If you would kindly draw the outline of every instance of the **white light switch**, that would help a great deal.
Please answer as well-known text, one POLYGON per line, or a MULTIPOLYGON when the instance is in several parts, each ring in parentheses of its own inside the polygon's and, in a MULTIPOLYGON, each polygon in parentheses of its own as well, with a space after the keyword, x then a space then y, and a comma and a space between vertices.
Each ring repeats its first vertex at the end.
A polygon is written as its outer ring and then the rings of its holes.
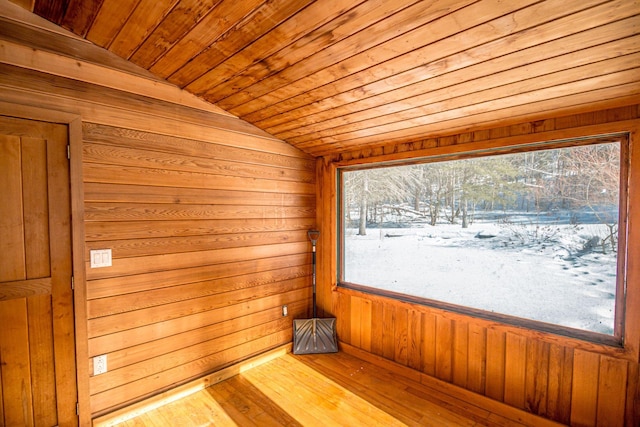
POLYGON ((102 249, 98 250, 90 250, 90 257, 91 259, 90 264, 91 268, 109 267, 112 266, 112 253, 111 249, 102 249))

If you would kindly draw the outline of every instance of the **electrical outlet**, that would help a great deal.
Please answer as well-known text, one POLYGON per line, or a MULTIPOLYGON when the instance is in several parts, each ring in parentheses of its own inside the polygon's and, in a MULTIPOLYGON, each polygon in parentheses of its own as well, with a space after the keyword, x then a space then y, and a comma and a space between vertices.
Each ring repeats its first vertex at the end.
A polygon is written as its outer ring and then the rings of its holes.
POLYGON ((282 313, 283 317, 289 316, 288 315, 288 309, 287 305, 283 305, 282 308, 282 313))
POLYGON ((93 370, 94 370, 93 374, 94 376, 102 374, 107 372, 107 355, 101 355, 93 358, 93 370))

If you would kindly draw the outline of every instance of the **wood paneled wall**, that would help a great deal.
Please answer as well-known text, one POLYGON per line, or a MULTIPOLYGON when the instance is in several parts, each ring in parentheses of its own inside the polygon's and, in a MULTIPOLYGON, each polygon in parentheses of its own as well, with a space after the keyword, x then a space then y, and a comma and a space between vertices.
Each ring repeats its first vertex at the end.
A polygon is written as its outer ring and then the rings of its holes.
POLYGON ((336 287, 337 267, 335 249, 338 243, 335 236, 318 248, 318 300, 325 316, 337 316, 339 341, 348 345, 412 369, 556 421, 577 426, 640 426, 640 396, 638 354, 640 339, 640 159, 639 140, 640 104, 607 110, 446 136, 406 144, 381 146, 365 150, 341 153, 318 161, 318 221, 322 230, 337 230, 336 166, 403 159, 563 138, 627 131, 631 132, 631 166, 629 212, 629 242, 625 323, 625 349, 620 349, 508 325, 347 289, 336 287))
POLYGON ((90 378, 92 412, 97 413, 170 387, 291 340, 291 318, 306 315, 310 285, 309 250, 306 230, 314 225, 314 175, 308 159, 217 145, 206 141, 186 139, 85 122, 83 127, 88 333, 89 358, 106 353, 110 372, 90 378), (114 261, 110 268, 89 268, 89 250, 112 248, 114 261), (289 305, 291 316, 283 317, 281 307, 289 305))
POLYGON ((0 103, 14 106, 17 115, 27 107, 70 113, 82 119, 80 142, 70 151, 81 155, 81 170, 72 177, 74 188, 83 188, 84 200, 75 211, 83 216, 84 237, 82 251, 84 281, 75 280, 76 292, 85 292, 86 318, 79 347, 81 370, 90 376, 78 380, 89 384, 80 388, 81 421, 159 392, 291 341, 293 318, 308 316, 310 303, 311 246, 305 232, 315 226, 315 160, 296 149, 231 116, 171 86, 44 21, 2 2, 0 9, 0 103), (112 249, 112 267, 90 268, 89 250, 112 249), (107 354, 108 373, 91 376, 93 356, 107 354), (282 306, 287 304, 289 317, 282 317, 282 306))

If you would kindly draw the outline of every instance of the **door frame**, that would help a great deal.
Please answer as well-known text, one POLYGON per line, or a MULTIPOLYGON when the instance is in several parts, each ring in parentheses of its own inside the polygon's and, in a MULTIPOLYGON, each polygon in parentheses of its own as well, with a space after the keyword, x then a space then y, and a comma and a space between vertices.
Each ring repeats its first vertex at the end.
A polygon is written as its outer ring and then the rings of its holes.
POLYGON ((86 300, 86 283, 84 251, 85 240, 84 217, 84 192, 82 166, 82 122, 80 114, 44 109, 36 107, 0 101, 0 115, 24 119, 64 124, 68 126, 70 181, 71 213, 71 229, 72 271, 74 282, 74 309, 76 372, 79 425, 91 425, 91 411, 89 397, 89 378, 87 317, 86 300))

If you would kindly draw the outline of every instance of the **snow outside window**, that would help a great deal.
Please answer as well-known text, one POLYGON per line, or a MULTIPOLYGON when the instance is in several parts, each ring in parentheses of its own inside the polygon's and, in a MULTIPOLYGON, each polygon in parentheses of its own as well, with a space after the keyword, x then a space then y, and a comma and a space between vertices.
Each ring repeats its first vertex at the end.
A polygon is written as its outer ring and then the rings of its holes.
POLYGON ((464 307, 489 317, 494 313, 574 330, 616 336, 616 309, 623 293, 619 280, 621 243, 619 230, 621 203, 621 141, 617 142, 556 144, 554 149, 537 149, 516 153, 355 170, 343 169, 340 173, 342 183, 340 277, 342 285, 426 303, 444 303, 445 307, 464 307))

